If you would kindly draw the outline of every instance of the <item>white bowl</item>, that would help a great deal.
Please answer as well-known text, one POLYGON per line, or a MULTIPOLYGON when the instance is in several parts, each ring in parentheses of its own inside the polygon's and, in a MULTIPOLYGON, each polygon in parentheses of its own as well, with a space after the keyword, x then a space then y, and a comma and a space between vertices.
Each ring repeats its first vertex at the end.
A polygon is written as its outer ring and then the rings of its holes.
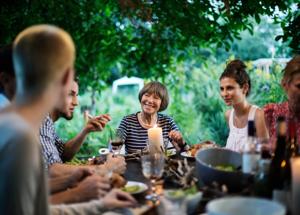
POLYGON ((280 204, 276 202, 264 199, 257 198, 243 197, 227 197, 218 199, 209 202, 206 208, 208 215, 285 215, 286 211, 285 207, 280 204))

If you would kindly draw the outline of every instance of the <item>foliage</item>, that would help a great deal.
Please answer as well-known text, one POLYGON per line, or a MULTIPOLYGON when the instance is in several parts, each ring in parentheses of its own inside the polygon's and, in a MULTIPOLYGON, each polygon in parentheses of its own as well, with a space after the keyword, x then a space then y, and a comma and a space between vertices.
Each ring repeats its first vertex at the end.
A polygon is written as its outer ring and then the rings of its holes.
MULTIPOLYGON (((171 102, 166 112, 168 115, 172 116, 183 134, 185 140, 190 144, 194 144, 204 140, 212 140, 221 145, 225 145, 228 133, 228 129, 224 117, 224 112, 227 108, 219 95, 219 77, 225 66, 224 64, 217 65, 210 59, 207 63, 197 66, 197 62, 191 65, 179 64, 172 69, 172 73, 169 74, 164 82, 168 88, 170 94, 171 102)), ((137 96, 137 91, 133 92, 121 91, 117 94, 112 94, 111 90, 107 89, 100 94, 97 94, 95 107, 91 114, 95 115, 101 113, 111 113, 112 120, 101 133, 94 133, 89 135, 84 146, 82 147, 78 156, 85 155, 96 155, 100 147, 106 147, 111 134, 117 127, 123 116, 140 110, 140 106, 137 96)), ((286 99, 280 85, 282 66, 274 64, 269 74, 254 68, 251 62, 247 62, 247 66, 252 82, 252 88, 251 93, 248 99, 250 103, 255 104, 261 107, 270 102, 280 102, 286 99)), ((83 126, 84 121, 79 107, 76 109, 74 119, 70 121, 60 120, 58 123, 58 130, 60 134, 64 139, 68 139, 76 135, 83 126)), ((80 106, 91 106, 92 100, 90 91, 79 97, 80 106)))
POLYGON ((86 0, 74 0, 70 1, 60 0, 21 1, 11 0, 1 2, 0 17, 0 26, 1 30, 0 41, 1 45, 12 41, 16 34, 29 25, 40 23, 50 23, 62 27, 71 33, 77 46, 77 56, 76 67, 84 86, 90 85, 94 90, 101 89, 105 86, 105 81, 121 75, 134 75, 146 78, 153 78, 164 77, 171 72, 174 61, 182 62, 190 57, 188 49, 192 47, 204 47, 209 48, 213 45, 230 47, 230 41, 241 38, 240 31, 247 30, 253 33, 253 17, 259 24, 261 15, 270 15, 285 28, 284 40, 298 38, 299 34, 297 20, 297 15, 292 16, 291 7, 293 0, 254 1, 228 0, 219 1, 169 0, 161 1, 121 0, 117 1, 101 0, 90 1, 86 0), (282 13, 288 14, 285 20, 281 18, 282 13))

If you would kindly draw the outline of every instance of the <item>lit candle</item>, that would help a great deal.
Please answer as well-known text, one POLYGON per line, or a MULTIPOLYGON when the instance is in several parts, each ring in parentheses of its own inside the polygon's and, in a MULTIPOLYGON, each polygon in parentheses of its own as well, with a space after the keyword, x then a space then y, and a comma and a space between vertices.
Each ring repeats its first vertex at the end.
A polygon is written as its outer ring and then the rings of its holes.
POLYGON ((299 157, 297 158, 292 158, 291 161, 292 179, 292 214, 295 215, 299 214, 300 210, 300 203, 299 205, 300 199, 300 159, 299 157))
POLYGON ((149 150, 152 153, 161 152, 161 146, 163 146, 163 141, 162 128, 155 125, 153 128, 149 128, 148 131, 149 150))

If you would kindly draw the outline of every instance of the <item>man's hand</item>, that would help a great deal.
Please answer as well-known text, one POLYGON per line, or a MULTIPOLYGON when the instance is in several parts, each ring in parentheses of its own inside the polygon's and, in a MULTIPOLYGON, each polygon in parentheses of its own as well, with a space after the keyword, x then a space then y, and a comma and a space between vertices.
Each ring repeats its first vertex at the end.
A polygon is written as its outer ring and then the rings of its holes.
POLYGON ((97 175, 93 175, 87 177, 75 187, 69 191, 74 193, 72 194, 78 196, 78 198, 77 202, 81 202, 88 201, 92 199, 96 199, 102 197, 107 194, 107 193, 110 189, 110 186, 109 179, 105 178, 106 177, 101 177, 97 175))
POLYGON ((113 156, 112 154, 108 154, 107 156, 107 160, 105 164, 105 166, 107 169, 119 174, 123 174, 124 173, 126 169, 126 165, 125 158, 122 156, 113 156))
POLYGON ((84 129, 85 132, 88 133, 96 131, 102 131, 107 123, 111 120, 111 118, 109 114, 101 114, 101 115, 93 117, 90 118, 87 123, 84 129))
POLYGON ((70 182, 69 185, 69 187, 74 187, 85 178, 92 175, 93 173, 93 171, 89 168, 81 167, 83 168, 78 168, 73 171, 69 176, 68 178, 70 182))
POLYGON ((102 200, 104 207, 108 208, 109 209, 116 208, 120 208, 135 207, 137 204, 136 200, 129 194, 120 190, 116 189, 111 190, 106 196, 104 196, 102 200))

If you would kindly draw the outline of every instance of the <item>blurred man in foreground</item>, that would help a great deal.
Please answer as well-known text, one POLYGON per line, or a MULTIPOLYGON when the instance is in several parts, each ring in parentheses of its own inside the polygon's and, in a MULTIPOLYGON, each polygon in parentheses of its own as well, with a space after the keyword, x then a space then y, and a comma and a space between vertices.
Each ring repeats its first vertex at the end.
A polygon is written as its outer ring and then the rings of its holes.
MULTIPOLYGON (((75 48, 71 37, 63 30, 53 26, 45 25, 38 25, 26 29, 19 34, 14 42, 13 59, 17 85, 15 100, 12 105, 0 113, 0 155, 1 159, 0 170, 0 214, 8 214, 13 215, 26 214, 49 214, 48 202, 47 198, 48 194, 44 171, 43 161, 41 156, 40 145, 38 140, 39 128, 46 114, 55 108, 64 108, 67 104, 66 100, 73 78, 73 66, 75 58, 75 48)), ((90 203, 96 207, 90 208, 99 213, 103 207, 118 207, 120 206, 127 207, 135 204, 134 200, 129 196, 119 191, 112 191, 100 201, 90 203)), ((75 207, 80 208, 80 205, 67 208, 63 207, 54 207, 50 210, 52 214, 71 214, 75 207)))

